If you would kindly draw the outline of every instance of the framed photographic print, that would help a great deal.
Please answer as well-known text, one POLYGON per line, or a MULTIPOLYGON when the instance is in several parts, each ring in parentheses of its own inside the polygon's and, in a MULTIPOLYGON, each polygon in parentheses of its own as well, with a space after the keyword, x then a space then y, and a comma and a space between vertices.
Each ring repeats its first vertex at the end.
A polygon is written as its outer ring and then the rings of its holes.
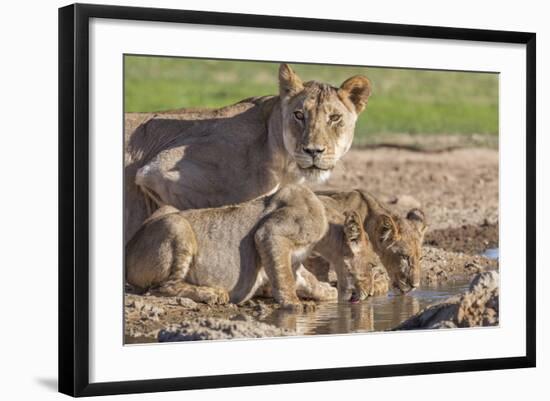
POLYGON ((530 33, 191 11, 77 4, 59 9, 59 391, 74 396, 177 390, 528 367, 535 367, 535 33, 530 33))

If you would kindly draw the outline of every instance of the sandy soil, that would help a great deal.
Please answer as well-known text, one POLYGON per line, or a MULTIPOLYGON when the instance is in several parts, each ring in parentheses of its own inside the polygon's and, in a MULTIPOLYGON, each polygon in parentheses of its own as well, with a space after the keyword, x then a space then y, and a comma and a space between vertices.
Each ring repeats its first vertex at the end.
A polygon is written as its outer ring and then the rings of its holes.
MULTIPOLYGON (((125 298, 125 339, 126 344, 165 341, 199 340, 204 339, 224 339, 240 337, 252 338, 257 337, 273 337, 295 334, 291 330, 279 328, 259 322, 280 307, 270 299, 254 299, 238 306, 233 304, 223 305, 208 305, 194 302, 188 298, 174 297, 161 297, 149 295, 139 295, 126 293, 125 298)), ((306 301, 303 306, 304 311, 313 311, 316 307, 315 303, 306 301)))
MULTIPOLYGON (((370 191, 401 213, 406 213, 411 207, 421 207, 427 216, 429 227, 426 236, 422 262, 423 272, 422 280, 424 285, 437 286, 455 278, 471 278, 480 273, 498 268, 498 261, 480 255, 487 248, 498 248, 498 150, 486 148, 458 148, 441 146, 441 139, 438 147, 424 152, 410 147, 402 148, 378 146, 371 148, 350 150, 329 181, 318 189, 330 189, 347 190, 358 188, 370 191)), ((277 306, 268 300, 254 300, 243 306, 210 306, 196 304, 187 299, 158 297, 126 294, 126 323, 125 330, 127 342, 153 341, 159 338, 160 329, 165 329, 165 338, 184 338, 194 331, 202 333, 195 339, 220 338, 212 330, 224 331, 229 336, 272 336, 293 334, 253 321, 258 317, 269 313, 277 306)))
POLYGON ((350 150, 323 188, 346 190, 353 188, 366 189, 398 209, 405 209, 420 204, 429 219, 430 231, 453 228, 458 229, 464 226, 489 227, 498 224, 498 154, 496 150, 483 148, 461 149, 433 153, 387 148, 350 150))

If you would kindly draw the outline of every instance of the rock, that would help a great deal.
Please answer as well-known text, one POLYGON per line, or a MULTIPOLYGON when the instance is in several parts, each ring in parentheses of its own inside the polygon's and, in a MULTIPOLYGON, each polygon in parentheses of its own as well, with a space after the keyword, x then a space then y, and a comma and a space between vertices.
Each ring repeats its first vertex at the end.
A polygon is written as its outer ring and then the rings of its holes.
POLYGON ((415 315, 398 325, 394 330, 431 329, 465 327, 488 326, 494 326, 499 324, 499 273, 494 271, 477 274, 470 284, 468 291, 461 295, 454 296, 442 302, 431 305, 415 315))
POLYGON ((498 315, 499 307, 499 274, 494 271, 483 273, 476 276, 472 281, 468 292, 463 295, 458 312, 457 319, 460 327, 489 326, 498 325, 499 321, 498 315))
POLYGON ((453 328, 457 328, 457 327, 452 321, 448 320, 443 320, 443 321, 436 323, 430 328, 433 329, 438 329, 453 328))
POLYGON ((193 309, 197 308, 197 303, 192 300, 188 298, 181 297, 177 297, 178 305, 179 305, 189 309, 193 309))
POLYGON ((484 267, 477 263, 473 261, 468 261, 470 262, 466 262, 464 268, 465 270, 470 271, 474 273, 479 273, 483 271, 484 271, 484 267))
POLYGON ((191 341, 204 340, 217 340, 237 338, 259 338, 283 336, 296 334, 292 331, 287 329, 278 328, 274 326, 259 322, 250 320, 234 320, 218 318, 198 318, 178 324, 173 324, 159 331, 157 337, 159 342, 191 341))

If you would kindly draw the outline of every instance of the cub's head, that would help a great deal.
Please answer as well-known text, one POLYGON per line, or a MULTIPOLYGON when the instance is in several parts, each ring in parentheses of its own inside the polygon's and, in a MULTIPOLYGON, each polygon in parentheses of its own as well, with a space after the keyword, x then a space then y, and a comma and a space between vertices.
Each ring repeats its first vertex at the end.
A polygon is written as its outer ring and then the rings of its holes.
POLYGON ((279 71, 279 86, 282 109, 282 121, 284 145, 291 158, 297 163, 300 175, 307 180, 313 182, 323 181, 329 178, 330 174, 336 163, 349 149, 353 140, 355 124, 358 116, 365 107, 371 92, 371 84, 365 76, 355 76, 348 79, 338 88, 327 84, 314 81, 303 83, 294 71, 286 64, 281 64, 279 71))
POLYGON ((380 257, 389 274, 394 286, 402 293, 409 292, 420 285, 420 276, 421 272, 420 261, 422 252, 421 248, 426 229, 425 216, 421 210, 416 208, 409 211, 405 219, 401 217, 384 213, 376 216, 374 229, 376 245, 380 257))
POLYGON ((356 303, 364 300, 368 297, 374 295, 374 273, 373 269, 379 264, 379 259, 374 250, 363 227, 363 223, 358 213, 354 211, 345 212, 345 220, 343 228, 344 235, 343 254, 344 262, 353 281, 353 291, 349 302, 356 303))

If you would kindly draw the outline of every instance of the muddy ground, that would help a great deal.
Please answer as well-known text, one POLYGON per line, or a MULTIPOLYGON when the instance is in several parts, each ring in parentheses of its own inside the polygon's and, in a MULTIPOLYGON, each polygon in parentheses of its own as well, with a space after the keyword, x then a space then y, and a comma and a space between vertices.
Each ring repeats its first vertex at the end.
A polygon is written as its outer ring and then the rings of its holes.
MULTIPOLYGON (((401 213, 406 213, 412 207, 422 207, 427 217, 429 226, 425 239, 422 263, 422 282, 424 286, 440 286, 449 281, 469 279, 485 271, 498 269, 498 261, 481 255, 486 249, 498 248, 498 151, 493 148, 456 146, 451 137, 447 143, 439 138, 435 146, 427 141, 424 147, 417 143, 401 147, 377 145, 370 148, 351 149, 325 185, 314 189, 328 189, 349 190, 357 188, 370 191, 401 213)), ((187 340, 292 335, 291 331, 258 322, 278 307, 269 299, 255 299, 242 306, 212 306, 197 304, 187 299, 127 294, 125 302, 125 333, 127 343, 155 341, 187 340)), ((307 303, 305 308, 316 308, 315 304, 307 303)))

